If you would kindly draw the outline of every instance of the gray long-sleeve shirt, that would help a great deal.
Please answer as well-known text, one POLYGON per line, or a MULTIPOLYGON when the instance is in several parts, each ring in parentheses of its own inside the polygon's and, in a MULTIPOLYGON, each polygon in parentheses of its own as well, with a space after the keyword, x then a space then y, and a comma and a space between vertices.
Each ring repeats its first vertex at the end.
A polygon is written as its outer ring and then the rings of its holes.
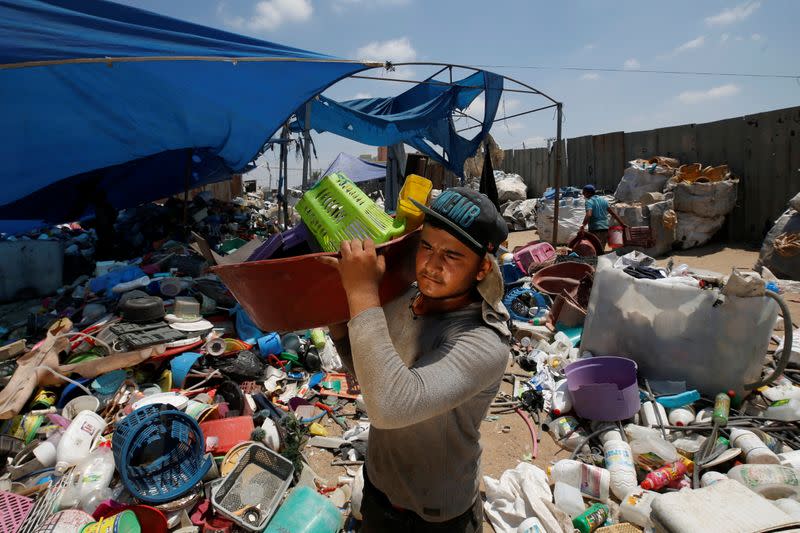
POLYGON ((366 465, 370 481, 387 496, 393 505, 411 510, 427 520, 437 522, 448 520, 465 512, 478 496, 481 448, 479 428, 498 389, 509 357, 509 349, 505 338, 504 309, 500 303, 500 313, 485 303, 476 303, 460 310, 444 314, 414 317, 410 306, 417 289, 412 290, 384 306, 365 310, 349 322, 349 338, 336 343, 345 364, 354 372, 361 386, 371 424, 366 465))

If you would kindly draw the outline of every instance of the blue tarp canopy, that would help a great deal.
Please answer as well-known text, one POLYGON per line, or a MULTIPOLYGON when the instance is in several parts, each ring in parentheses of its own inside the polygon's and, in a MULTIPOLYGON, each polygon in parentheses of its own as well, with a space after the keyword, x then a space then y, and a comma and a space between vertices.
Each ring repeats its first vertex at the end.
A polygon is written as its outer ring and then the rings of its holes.
POLYGON ((322 175, 323 177, 335 172, 342 172, 354 182, 361 182, 386 178, 386 165, 382 163, 376 163, 363 160, 345 153, 340 153, 334 161, 322 175))
POLYGON ((227 178, 233 172, 242 171, 295 109, 335 82, 368 66, 358 63, 204 27, 101 0, 0 0, 0 116, 4 117, 0 137, 0 219, 39 219, 54 223, 77 218, 90 204, 85 197, 98 188, 106 191, 109 201, 120 209, 227 178))
MULTIPOLYGON (((330 132, 371 146, 387 146, 401 142, 410 145, 443 165, 462 178, 464 161, 473 155, 490 129, 494 120, 503 88, 503 77, 487 71, 478 71, 464 79, 448 84, 429 78, 396 97, 359 99, 340 102, 321 96, 312 101, 310 116, 311 127, 318 132, 330 132), (482 93, 484 94, 484 115, 479 131, 468 139, 458 134, 452 118, 454 110, 463 110, 482 93)), ((305 121, 305 105, 297 110, 297 120, 292 123, 292 130, 300 131, 305 121)))

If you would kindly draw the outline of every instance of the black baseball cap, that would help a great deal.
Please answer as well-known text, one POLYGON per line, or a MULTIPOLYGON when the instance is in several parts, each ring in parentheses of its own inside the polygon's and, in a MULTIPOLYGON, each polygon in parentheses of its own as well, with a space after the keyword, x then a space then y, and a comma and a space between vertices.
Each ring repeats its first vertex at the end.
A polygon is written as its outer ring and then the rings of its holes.
POLYGON ((412 199, 413 203, 426 214, 426 221, 449 232, 481 257, 488 252, 494 253, 507 238, 508 232, 506 223, 495 206, 487 196, 471 189, 464 187, 455 187, 444 190, 429 207, 423 205, 412 199))

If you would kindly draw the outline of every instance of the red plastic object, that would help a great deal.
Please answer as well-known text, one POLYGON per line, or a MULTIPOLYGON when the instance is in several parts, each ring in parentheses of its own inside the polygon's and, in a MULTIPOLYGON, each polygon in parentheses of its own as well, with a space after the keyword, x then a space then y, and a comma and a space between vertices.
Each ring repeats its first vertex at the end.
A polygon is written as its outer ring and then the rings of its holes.
POLYGON ((588 257, 602 255, 604 254, 604 249, 602 244, 598 238, 593 234, 589 232, 579 232, 576 237, 571 240, 568 245, 575 253, 582 257, 588 257))
POLYGON ((211 452, 217 455, 225 454, 232 448, 242 442, 251 440, 250 436, 254 428, 252 417, 246 416, 241 416, 208 421, 203 422, 199 424, 206 442, 206 452, 211 452), (218 441, 213 445, 209 444, 209 437, 215 437, 218 441))
POLYGON ((537 264, 542 263, 554 257, 556 252, 552 245, 546 242, 530 243, 519 249, 516 249, 513 254, 516 264, 524 273, 528 273, 528 269, 531 264, 537 264))
POLYGON ((581 281, 585 277, 594 273, 594 268, 588 264, 573 262, 565 262, 546 267, 539 271, 533 276, 532 281, 533 286, 538 290, 552 296, 556 296, 565 292, 575 297, 581 281))
MULTIPOLYGON (((330 253, 319 253, 288 258, 217 266, 212 269, 221 279, 257 326, 264 331, 295 331, 347 321, 350 317, 345 293, 337 269, 319 262, 316 257, 339 255, 330 253)), ((385 256, 387 269, 380 286, 380 301, 385 303, 397 297, 407 290, 415 278, 414 261, 420 231, 416 231, 400 238, 378 246, 379 253, 385 256)))

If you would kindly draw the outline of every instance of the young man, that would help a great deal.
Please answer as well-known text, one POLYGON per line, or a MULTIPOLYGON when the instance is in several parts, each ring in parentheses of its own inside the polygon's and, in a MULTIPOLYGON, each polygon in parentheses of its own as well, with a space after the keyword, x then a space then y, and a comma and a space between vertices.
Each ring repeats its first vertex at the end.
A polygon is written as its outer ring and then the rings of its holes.
POLYGON ((582 192, 586 200, 585 206, 586 214, 580 229, 583 233, 588 223, 589 232, 595 235, 599 240, 604 250, 608 240, 608 227, 609 229, 608 217, 609 213, 623 228, 625 224, 602 196, 597 196, 594 185, 588 184, 583 187, 582 192))
POLYGON ((377 288, 386 266, 371 241, 346 241, 341 244, 341 259, 324 258, 326 263, 337 266, 347 295, 351 321, 329 328, 340 355, 359 380, 371 425, 364 474, 365 482, 361 508, 363 533, 420 532, 482 532, 482 508, 479 493, 480 437, 479 428, 500 385, 509 358, 507 312, 502 303, 503 281, 493 255, 507 235, 507 227, 488 197, 467 188, 446 189, 429 208, 418 205, 427 214, 416 256, 416 287, 381 308, 377 288))

